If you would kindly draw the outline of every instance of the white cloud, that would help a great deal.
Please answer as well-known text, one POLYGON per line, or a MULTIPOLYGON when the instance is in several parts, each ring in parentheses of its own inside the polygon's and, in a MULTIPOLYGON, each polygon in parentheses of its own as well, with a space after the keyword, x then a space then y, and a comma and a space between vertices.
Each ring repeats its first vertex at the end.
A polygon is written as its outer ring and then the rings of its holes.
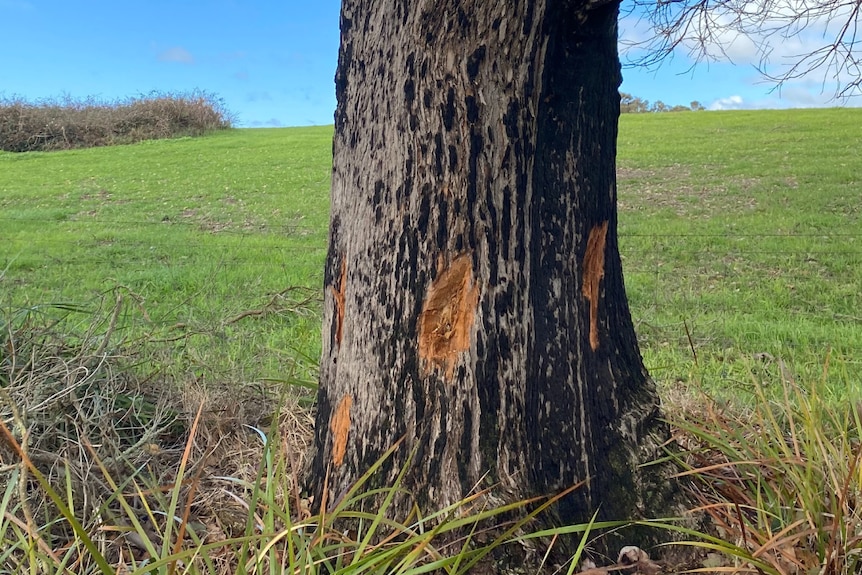
POLYGON ((246 95, 246 102, 259 102, 272 101, 273 98, 269 92, 263 91, 256 91, 250 92, 246 95))
POLYGON ((168 62, 174 62, 190 64, 194 64, 194 58, 192 54, 182 47, 177 46, 169 48, 158 53, 157 57, 159 61, 168 62))
POLYGON ((242 60, 247 59, 248 53, 244 51, 235 51, 233 52, 223 53, 219 55, 219 59, 223 62, 233 62, 242 60))
MULTIPOLYGON (((779 59, 788 57, 797 58, 823 45, 825 40, 835 36, 850 13, 839 4, 827 4, 821 0, 754 0, 742 6, 736 3, 714 7, 706 14, 694 19, 689 30, 690 38, 703 39, 707 42, 703 47, 709 57, 738 59, 740 63, 758 63, 766 54, 779 59)), ((686 47, 695 50, 699 47, 694 39, 686 43, 686 47)))
POLYGON ((271 118, 264 121, 259 120, 255 120, 247 123, 248 127, 284 127, 285 125, 282 121, 276 118, 271 118))
POLYGON ((715 42, 707 47, 708 55, 709 59, 724 60, 728 60, 734 63, 754 63, 760 60, 762 53, 762 48, 757 39, 734 30, 723 28, 718 31, 715 36, 715 42))
POLYGON ((820 86, 815 86, 805 82, 796 82, 785 86, 775 92, 776 97, 785 104, 786 107, 820 107, 828 105, 835 105, 831 98, 831 93, 824 93, 820 86))
POLYGON ((855 101, 843 102, 835 101, 830 93, 821 91, 818 86, 813 86, 801 83, 786 86, 763 97, 752 98, 735 95, 716 99, 706 106, 710 110, 768 109, 807 108, 830 107, 846 104, 846 105, 861 104, 855 101))
POLYGON ((834 90, 830 90, 828 83, 824 84, 822 76, 818 77, 813 71, 807 78, 788 82, 771 93, 766 105, 755 107, 790 108, 804 108, 846 106, 862 106, 862 96, 859 95, 836 99, 834 90))
POLYGON ((623 51, 631 47, 645 43, 656 35, 648 20, 640 14, 637 14, 633 11, 626 11, 622 6, 619 21, 619 42, 620 46, 623 51))
POLYGON ((709 110, 729 110, 742 109, 744 106, 744 101, 742 97, 738 95, 733 95, 728 97, 718 99, 712 102, 708 107, 709 110))

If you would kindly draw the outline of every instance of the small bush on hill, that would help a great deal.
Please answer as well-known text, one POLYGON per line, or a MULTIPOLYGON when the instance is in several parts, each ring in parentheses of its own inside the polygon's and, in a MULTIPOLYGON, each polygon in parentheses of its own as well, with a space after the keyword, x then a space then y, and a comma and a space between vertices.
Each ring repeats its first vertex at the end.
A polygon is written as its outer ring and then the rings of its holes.
POLYGON ((189 93, 164 94, 154 93, 144 97, 108 102, 91 99, 76 101, 68 97, 57 100, 44 100, 33 103, 19 98, 0 99, 0 149, 11 152, 46 151, 133 143, 144 140, 186 136, 195 136, 231 127, 231 114, 226 111, 223 102, 212 94, 196 91, 189 93))

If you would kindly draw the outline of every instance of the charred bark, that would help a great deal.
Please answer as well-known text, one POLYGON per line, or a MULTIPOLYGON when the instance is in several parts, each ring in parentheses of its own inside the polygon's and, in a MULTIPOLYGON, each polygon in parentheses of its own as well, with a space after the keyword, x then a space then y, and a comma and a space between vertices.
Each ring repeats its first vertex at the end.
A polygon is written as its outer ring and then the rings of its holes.
POLYGON ((415 449, 406 485, 428 509, 460 500, 483 481, 501 485, 510 498, 550 493, 589 478, 589 484, 564 500, 557 511, 563 521, 584 521, 600 506, 602 517, 625 518, 643 514, 664 491, 661 481, 644 476, 637 466, 656 454, 668 431, 658 418, 658 396, 642 364, 626 300, 617 241, 615 163, 620 74, 616 43, 617 4, 550 0, 503 2, 459 1, 345 0, 342 8, 335 125, 330 243, 325 276, 326 295, 313 479, 320 503, 323 478, 328 476, 326 501, 333 502, 401 435, 408 445, 386 464, 391 478, 415 449))

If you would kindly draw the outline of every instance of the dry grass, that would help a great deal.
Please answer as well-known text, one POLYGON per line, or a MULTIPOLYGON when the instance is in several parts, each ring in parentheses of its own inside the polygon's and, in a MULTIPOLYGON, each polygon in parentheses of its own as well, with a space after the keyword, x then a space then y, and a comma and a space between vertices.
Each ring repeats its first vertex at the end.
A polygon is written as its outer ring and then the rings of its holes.
POLYGON ((682 480, 687 481, 694 513, 704 513, 713 525, 708 534, 687 533, 694 538, 688 543, 709 551, 704 569, 735 573, 851 575, 862 570, 862 419, 857 405, 858 383, 848 376, 845 394, 839 398, 826 383, 830 366, 827 358, 821 381, 798 382, 782 363, 778 380, 753 377, 750 395, 733 402, 716 403, 705 396, 676 417, 679 443, 687 448, 680 460, 682 480))
POLYGON ((231 116, 217 97, 204 92, 193 92, 186 94, 154 94, 144 97, 108 102, 91 99, 76 101, 69 98, 31 102, 15 98, 0 101, 0 150, 12 152, 47 151, 133 143, 138 141, 183 136, 195 136, 231 127, 231 116))
MULTIPOLYGON (((127 306, 120 290, 96 311, 58 305, 4 314, 0 339, 0 478, 0 572, 91 573, 241 573, 424 572, 435 567, 452 574, 497 567, 484 558, 503 544, 529 545, 540 573, 548 556, 540 551, 565 534, 582 536, 577 554, 557 570, 572 573, 593 532, 626 524, 590 524, 526 533, 523 525, 550 502, 520 502, 490 510, 486 493, 478 493, 451 507, 394 521, 386 515, 393 498, 405 495, 400 484, 370 489, 375 466, 341 499, 316 516, 302 495, 300 482, 312 434, 312 412, 298 404, 298 392, 269 394, 248 387, 203 385, 194 377, 180 382, 146 366, 157 365, 141 341, 124 341, 117 333, 127 306)), ((677 458, 692 501, 692 513, 707 517, 711 528, 699 533, 676 522, 664 525, 687 538, 685 544, 703 551, 700 569, 708 572, 849 575, 862 567, 862 468, 862 425, 849 378, 846 397, 836 397, 826 382, 827 362, 822 381, 799 384, 778 359, 779 379, 753 378, 750 394, 732 402, 680 396, 673 412, 684 453, 677 458)), ((596 574, 620 567, 594 567, 596 574)))
MULTIPOLYGON (((264 393, 251 387, 203 385, 195 378, 178 381, 145 366, 158 365, 141 341, 124 341, 118 334, 127 306, 120 290, 100 310, 85 310, 65 305, 35 307, 1 316, 0 331, 0 486, 0 573, 209 573, 425 572, 433 566, 451 573, 466 573, 502 544, 546 541, 533 550, 539 573, 546 558, 540 549, 561 535, 581 534, 581 548, 560 571, 572 573, 592 531, 624 524, 587 524, 525 534, 522 506, 532 503, 536 512, 549 502, 521 502, 490 510, 483 492, 447 508, 394 521, 385 514, 394 497, 404 495, 400 484, 370 489, 374 468, 325 513, 314 515, 299 485, 312 435, 312 412, 298 404, 298 392, 264 393)), ((847 373, 846 396, 837 397, 827 382, 828 360, 821 381, 798 383, 784 363, 773 357, 776 369, 752 380, 749 392, 732 401, 682 395, 674 399, 678 441, 686 450, 677 459, 696 514, 707 517, 711 528, 699 533, 674 522, 664 525, 688 538, 684 544, 704 551, 701 571, 734 573, 851 575, 862 567, 862 422, 852 375, 847 373)), ((619 567, 594 567, 597 574, 619 567)))
MULTIPOLYGON (((0 440, 0 483, 8 486, 0 498, 0 572, 23 572, 33 559, 24 542, 33 543, 42 560, 83 574, 97 569, 94 554, 82 544, 80 533, 63 516, 63 505, 73 514, 101 554, 112 566, 156 560, 152 548, 179 549, 201 541, 216 542, 244 536, 249 515, 248 492, 258 476, 264 452, 261 441, 267 432, 277 433, 286 466, 275 497, 299 502, 297 481, 311 435, 311 413, 292 404, 297 396, 266 397, 251 389, 206 390, 195 381, 171 381, 158 372, 145 372, 135 366, 148 364, 139 342, 125 342, 115 335, 116 325, 126 306, 121 296, 96 313, 64 305, 33 308, 4 316, 0 323, 0 415, 7 438, 0 440), (170 523, 164 520, 179 513, 185 533, 179 538, 160 541, 170 523), (41 488, 39 476, 61 497, 59 505, 41 488), (82 333, 81 318, 92 320, 82 333), (277 405, 285 406, 280 415, 272 410, 277 405)), ((223 557, 214 551, 211 561, 233 565, 232 552, 223 557)), ((232 572, 232 566, 214 572, 232 572)))
MULTIPOLYGON (((592 529, 619 527, 619 523, 574 526, 530 535, 524 527, 557 499, 542 498, 489 508, 489 492, 481 491, 448 507, 424 514, 413 505, 407 518, 390 517, 391 502, 407 494, 400 482, 379 487, 378 469, 395 446, 336 501, 322 503, 320 512, 312 513, 313 503, 302 497, 300 482, 312 434, 312 415, 299 388, 266 395, 248 386, 201 384, 196 376, 180 381, 153 367, 168 361, 163 350, 151 350, 148 340, 128 341, 121 337, 127 306, 122 290, 97 310, 54 304, 0 315, 0 486, 0 566, 0 573, 131 574, 385 573, 469 573, 482 562, 484 569, 496 569, 491 554, 509 544, 519 557, 539 539, 550 542, 549 552, 562 533, 581 535, 581 545, 561 571, 574 572, 592 529)), ((548 556, 534 550, 532 560, 544 563, 548 556)))

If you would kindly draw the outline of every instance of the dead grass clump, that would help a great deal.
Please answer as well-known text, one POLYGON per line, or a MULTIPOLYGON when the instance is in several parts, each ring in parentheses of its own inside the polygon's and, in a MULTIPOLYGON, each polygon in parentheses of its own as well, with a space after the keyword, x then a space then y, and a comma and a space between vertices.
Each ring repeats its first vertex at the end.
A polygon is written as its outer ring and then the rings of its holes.
POLYGON ((231 127, 231 115, 226 110, 222 101, 212 94, 196 91, 189 93, 166 94, 154 93, 148 96, 110 102, 90 98, 79 102, 68 97, 60 99, 31 102, 18 98, 0 100, 0 150, 15 152, 60 150, 132 143, 144 140, 199 135, 231 127))
POLYGON ((0 551, 0 572, 25 572, 35 564, 53 565, 51 572, 64 572, 63 565, 74 566, 74 572, 104 571, 104 561, 114 570, 119 566, 157 560, 192 545, 217 544, 207 559, 209 573, 234 573, 236 550, 229 545, 219 551, 218 542, 246 535, 256 510, 248 504, 259 478, 268 433, 277 434, 287 462, 278 485, 273 485, 272 500, 285 500, 284 509, 300 509, 297 480, 310 434, 310 413, 288 403, 283 416, 273 417, 278 401, 240 387, 208 390, 193 382, 172 382, 159 373, 140 373, 145 346, 122 341, 116 335, 118 321, 126 306, 119 296, 110 308, 95 312, 61 304, 0 315, 0 551))
POLYGON ((727 572, 754 572, 775 575, 799 575, 813 573, 844 575, 859 573, 862 563, 862 419, 853 396, 859 384, 848 379, 842 398, 826 385, 827 360, 823 380, 799 384, 786 370, 780 382, 754 381, 751 403, 721 407, 708 401, 699 412, 677 420, 680 443, 688 447, 686 459, 679 459, 683 469, 679 476, 691 479, 691 493, 697 504, 696 512, 708 515, 714 528, 711 534, 687 533, 700 539, 689 543, 711 551, 705 567, 727 572))

